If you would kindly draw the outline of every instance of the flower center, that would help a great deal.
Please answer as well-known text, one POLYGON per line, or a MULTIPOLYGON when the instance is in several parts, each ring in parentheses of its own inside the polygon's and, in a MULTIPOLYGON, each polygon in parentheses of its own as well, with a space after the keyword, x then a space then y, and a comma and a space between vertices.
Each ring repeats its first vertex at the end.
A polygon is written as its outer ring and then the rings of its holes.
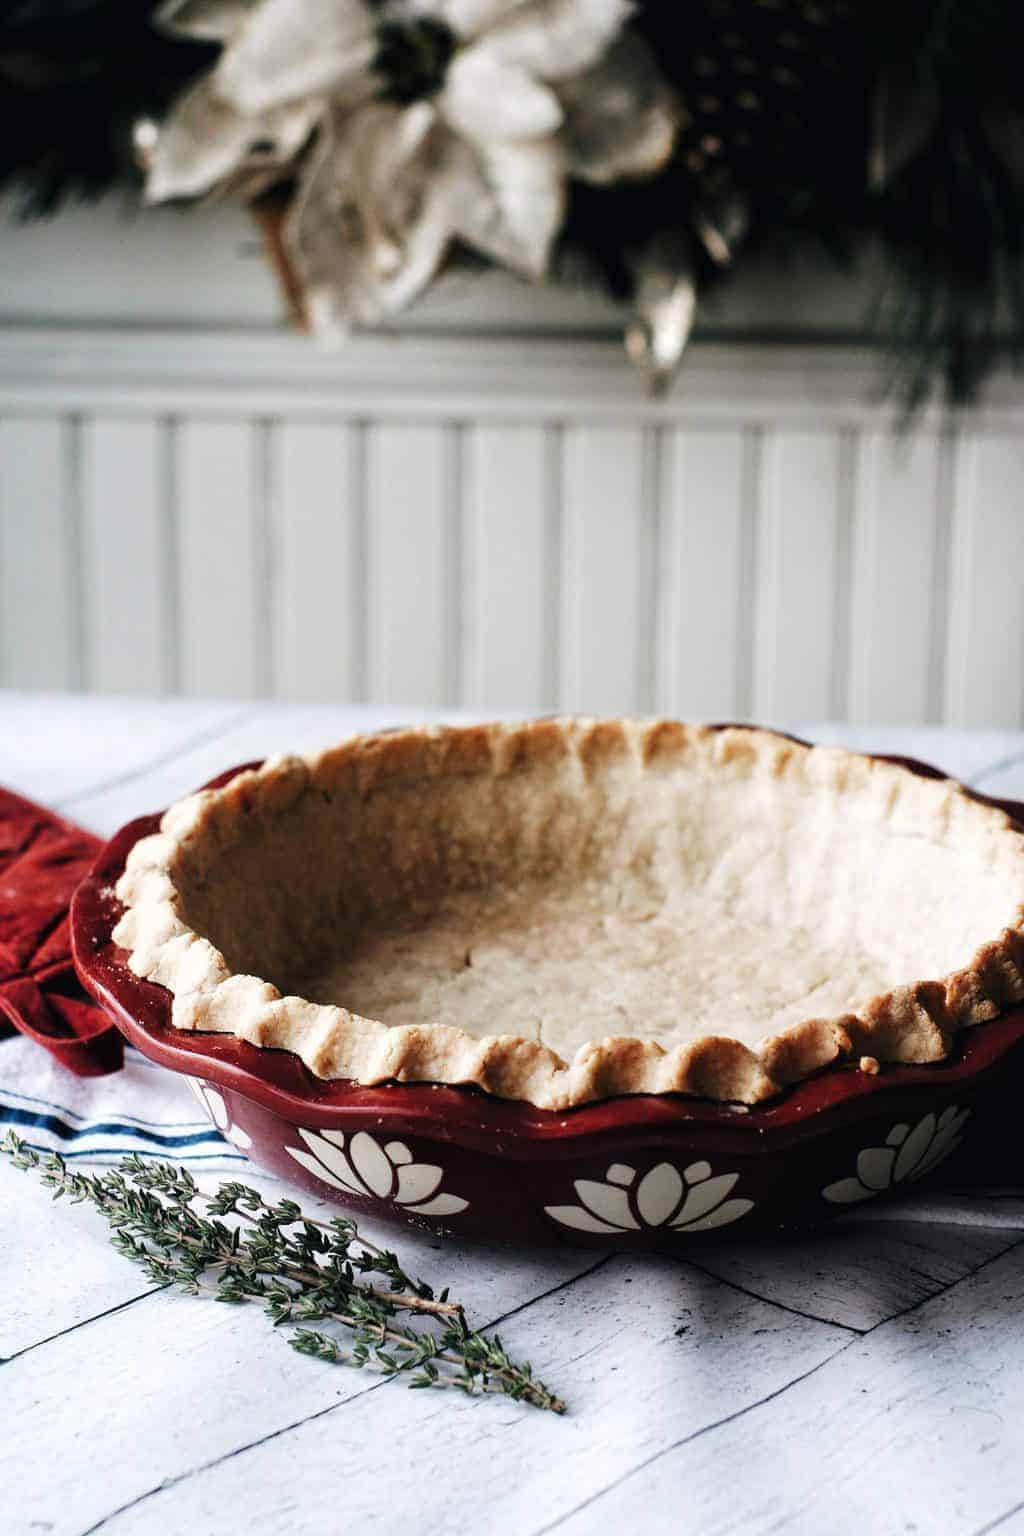
POLYGON ((388 99, 405 104, 433 95, 440 89, 457 40, 452 30, 444 21, 430 17, 382 21, 377 30, 378 46, 373 68, 384 80, 383 96, 388 99))

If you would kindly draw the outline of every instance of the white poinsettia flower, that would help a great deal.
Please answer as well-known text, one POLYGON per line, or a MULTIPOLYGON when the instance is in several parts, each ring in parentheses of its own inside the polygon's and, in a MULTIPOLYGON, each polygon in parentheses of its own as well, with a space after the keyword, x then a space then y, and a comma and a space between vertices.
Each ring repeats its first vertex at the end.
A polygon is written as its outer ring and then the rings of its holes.
POLYGON ((740 1176, 735 1173, 714 1175, 710 1164, 703 1160, 690 1164, 680 1172, 673 1164, 661 1162, 642 1175, 626 1164, 613 1164, 607 1169, 604 1181, 581 1179, 573 1183, 579 1205, 545 1206, 546 1214, 561 1225, 581 1232, 605 1234, 663 1229, 675 1232, 702 1231, 729 1225, 746 1215, 753 1207, 754 1201, 739 1197, 729 1198, 740 1176))
POLYGON ((251 1137, 243 1128, 232 1121, 223 1097, 217 1089, 198 1079, 189 1077, 188 1080, 199 1102, 223 1136, 241 1151, 248 1152, 252 1144, 251 1137))
POLYGON ((251 197, 287 172, 300 183, 284 233, 315 326, 333 333, 354 322, 371 323, 401 310, 430 282, 455 239, 526 276, 541 277, 565 215, 567 179, 574 167, 598 180, 659 163, 670 126, 660 103, 652 116, 650 72, 633 64, 618 71, 618 86, 609 93, 607 77, 599 83, 618 118, 589 140, 602 142, 600 156, 581 147, 588 135, 578 131, 573 156, 566 155, 567 118, 581 111, 573 80, 598 66, 629 16, 633 0, 172 0, 159 17, 167 29, 224 43, 214 69, 177 103, 148 157, 147 196, 151 202, 230 189, 251 197))
POLYGON ((927 1114, 912 1127, 903 1123, 895 1125, 889 1133, 884 1146, 864 1148, 857 1157, 855 1176, 841 1179, 825 1187, 821 1193, 829 1203, 848 1204, 870 1199, 898 1184, 918 1180, 952 1154, 962 1141, 962 1129, 971 1111, 950 1105, 938 1117, 933 1113, 927 1114))
POLYGON ((453 1215, 465 1210, 469 1203, 465 1198, 441 1191, 445 1171, 437 1165, 414 1162, 410 1149, 403 1142, 392 1140, 382 1144, 368 1132, 360 1131, 350 1136, 336 1131, 316 1132, 298 1128, 305 1148, 287 1146, 285 1150, 301 1166, 331 1187, 351 1194, 388 1201, 412 1213, 432 1216, 453 1215))

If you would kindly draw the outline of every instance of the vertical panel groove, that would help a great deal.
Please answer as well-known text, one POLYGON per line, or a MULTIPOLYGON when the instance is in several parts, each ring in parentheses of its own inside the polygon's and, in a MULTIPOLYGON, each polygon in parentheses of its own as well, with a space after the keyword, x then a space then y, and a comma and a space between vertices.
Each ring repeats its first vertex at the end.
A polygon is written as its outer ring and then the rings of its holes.
POLYGON ((295 401, 243 419, 207 393, 181 423, 172 403, 157 417, 142 404, 79 406, 73 398, 4 416, 7 527, 0 529, 0 677, 16 686, 281 694, 481 708, 604 708, 798 719, 807 712, 863 721, 1012 726, 1024 717, 1024 639, 1010 610, 1018 568, 1019 439, 1005 417, 927 419, 901 446, 889 414, 794 410, 792 399, 752 420, 748 402, 697 416, 549 404, 507 416, 453 404, 457 419, 396 416, 389 401, 367 421, 295 401), (144 568, 147 579, 115 613, 119 582, 144 568), (288 529, 289 507, 308 509, 303 529, 288 529))

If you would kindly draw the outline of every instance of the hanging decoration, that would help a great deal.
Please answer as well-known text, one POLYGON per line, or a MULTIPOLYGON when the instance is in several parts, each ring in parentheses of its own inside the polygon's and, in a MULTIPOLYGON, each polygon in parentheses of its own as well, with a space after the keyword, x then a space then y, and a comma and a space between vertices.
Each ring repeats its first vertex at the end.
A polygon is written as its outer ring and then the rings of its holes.
POLYGON ((785 253, 812 244, 846 263, 873 240, 889 258, 870 324, 901 355, 912 400, 943 377, 954 399, 966 399, 1024 331, 1024 89, 1014 68, 1015 0, 903 0, 896 6, 846 0, 495 0, 135 0, 14 0, 0 21, 0 182, 16 187, 22 213, 50 213, 65 196, 94 194, 134 176, 147 204, 229 197, 244 202, 260 218, 292 312, 300 324, 329 339, 399 314, 453 261, 482 258, 534 281, 594 275, 631 307, 625 349, 657 389, 674 376, 705 293, 759 252, 785 253))

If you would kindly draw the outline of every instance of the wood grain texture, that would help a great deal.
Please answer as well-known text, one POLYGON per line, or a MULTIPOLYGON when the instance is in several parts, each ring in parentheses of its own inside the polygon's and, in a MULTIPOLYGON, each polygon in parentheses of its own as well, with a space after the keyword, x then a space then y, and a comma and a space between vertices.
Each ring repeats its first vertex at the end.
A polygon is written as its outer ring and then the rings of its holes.
POLYGON ((695 1255, 695 1262, 706 1271, 746 1291, 807 1316, 822 1318, 861 1333, 945 1290, 1016 1243, 1020 1234, 1013 1227, 937 1229, 906 1219, 865 1231, 863 1222, 837 1220, 822 1234, 793 1235, 771 1241, 734 1245, 719 1244, 695 1255))
POLYGON ((680 1436, 676 1444, 618 1482, 607 1477, 604 1491, 587 1509, 556 1527, 567 1535, 620 1528, 641 1507, 651 1530, 824 1531, 853 1536, 870 1529, 955 1533, 984 1531, 1020 1502, 1024 1488, 1019 1467, 1024 1444, 1024 1341, 1005 1321, 1024 1299, 1024 1260, 1018 1247, 915 1311, 891 1321, 789 1387, 784 1398, 771 1399, 702 1436, 680 1436))
MULTIPOLYGON (((174 1524, 203 1528, 215 1510, 230 1510, 244 1498, 268 1532, 311 1531, 344 1486, 346 1523, 385 1523, 385 1528, 467 1533, 480 1530, 537 1532, 580 1506, 592 1490, 667 1447, 680 1435, 698 1434, 821 1364, 848 1342, 846 1332, 758 1304, 697 1274, 687 1279, 667 1261, 617 1259, 567 1288, 536 1300, 501 1330, 509 1347, 544 1366, 552 1379, 571 1377, 574 1385, 572 1416, 560 1421, 521 1406, 448 1399, 430 1404, 395 1382, 348 1398, 331 1411, 296 1424, 314 1389, 288 1372, 298 1389, 292 1413, 274 1413, 277 1423, 296 1427, 227 1458, 212 1444, 202 1459, 211 1464, 175 1488, 161 1490, 107 1523, 111 1536, 136 1536, 174 1524), (381 1478, 381 1457, 396 1455, 415 1475, 381 1478), (757 1329, 758 1369, 752 1370, 749 1334, 757 1329)), ((343 1382, 318 1381, 323 1407, 351 1390, 343 1382)), ((43 1518, 60 1508, 56 1489, 38 1505, 43 1518)), ((156 1479, 148 1466, 127 1472, 134 1484, 156 1479)), ((106 1508, 117 1507, 115 1490, 107 1490, 106 1508)), ((201 1384, 209 1378, 202 1362, 196 1362, 201 1384)), ((252 1346, 235 1331, 235 1348, 252 1346)))
POLYGON ((128 1303, 153 1289, 153 1284, 134 1266, 111 1264, 105 1222, 90 1208, 70 1205, 61 1212, 59 1244, 54 1262, 54 1221, 43 1219, 45 1194, 35 1182, 13 1168, 4 1157, 0 1162, 0 1186, 6 1244, 17 1242, 17 1264, 39 1282, 30 1286, 13 1286, 0 1318, 0 1364, 128 1303))
MULTIPOLYGON (((5 1410, 17 1413, 18 1426, 4 1448, 14 1463, 31 1464, 46 1436, 60 1436, 64 1450, 46 1479, 31 1479, 5 1494, 6 1516, 20 1534, 34 1520, 51 1521, 54 1536, 75 1536, 139 1498, 141 1518, 150 1520, 152 1499, 165 1481, 175 1482, 224 1457, 236 1457, 255 1441, 278 1439, 293 1425, 380 1392, 382 1378, 313 1361, 295 1354, 255 1307, 228 1308, 172 1292, 156 1294, 59 1337, 3 1367, 5 1410), (68 1383, 89 1379, 91 1404, 86 1417, 68 1383), (103 1447, 131 1445, 130 1455, 103 1456, 103 1447), (102 1459, 103 1476, 94 1474, 102 1459)), ((595 1264, 594 1255, 497 1256, 474 1261, 471 1251, 445 1255, 444 1272, 482 1321, 512 1309, 595 1264)), ((437 1272, 440 1261, 427 1242, 410 1236, 401 1245, 414 1269, 437 1272)), ((203 1530, 205 1517, 171 1516, 203 1530)), ((352 1450, 364 1439, 359 1427, 352 1425, 352 1450)), ((409 1393, 414 1408, 423 1394, 409 1393)), ((247 1494, 244 1504, 251 1510, 257 1507, 247 1494)))

